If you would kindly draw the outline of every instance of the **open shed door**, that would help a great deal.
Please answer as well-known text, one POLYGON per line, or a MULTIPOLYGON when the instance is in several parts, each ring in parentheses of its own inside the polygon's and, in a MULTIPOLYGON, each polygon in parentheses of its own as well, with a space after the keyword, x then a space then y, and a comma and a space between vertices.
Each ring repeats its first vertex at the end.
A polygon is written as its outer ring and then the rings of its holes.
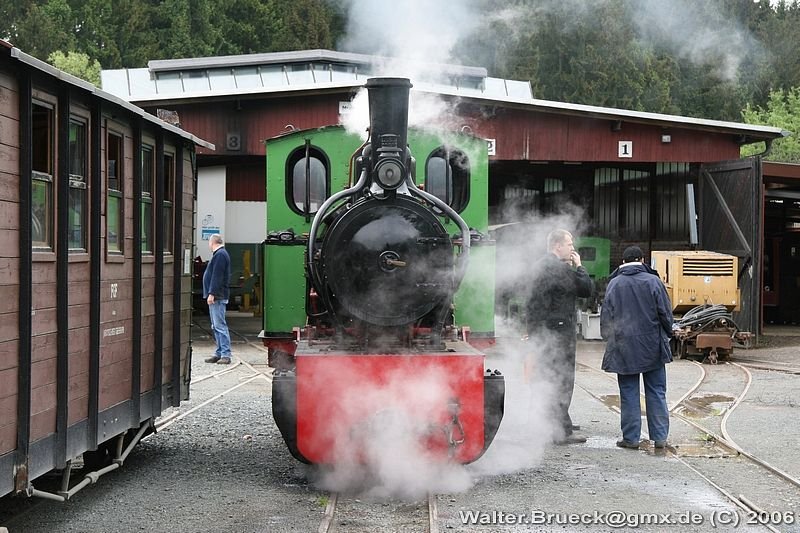
POLYGON ((699 244, 701 249, 734 255, 739 258, 738 284, 741 292, 741 309, 733 317, 740 329, 760 334, 761 324, 760 313, 761 277, 760 266, 763 211, 762 172, 760 156, 746 159, 710 163, 701 166, 698 179, 699 191, 699 244))

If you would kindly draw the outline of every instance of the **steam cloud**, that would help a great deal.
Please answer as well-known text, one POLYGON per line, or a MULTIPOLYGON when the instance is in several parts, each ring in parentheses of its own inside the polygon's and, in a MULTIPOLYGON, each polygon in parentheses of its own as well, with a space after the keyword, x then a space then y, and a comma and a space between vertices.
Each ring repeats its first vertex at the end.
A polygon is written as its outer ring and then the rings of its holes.
MULTIPOLYGON (((361 406, 368 404, 383 405, 399 399, 412 404, 382 415, 379 421, 361 426, 358 451, 352 447, 353 437, 349 430, 336 436, 336 454, 340 459, 331 469, 320 471, 316 483, 323 489, 359 494, 363 497, 417 499, 429 492, 460 492, 468 489, 476 477, 513 471, 537 465, 558 431, 552 415, 554 379, 549 362, 559 354, 548 337, 519 341, 524 325, 517 322, 519 314, 497 320, 497 334, 503 338, 502 353, 487 359, 487 366, 500 369, 506 377, 505 415, 493 444, 482 458, 468 467, 443 462, 419 447, 419 415, 444 402, 450 387, 447 375, 424 372, 416 383, 387 383, 379 389, 355 389, 358 395, 343 403, 361 406)), ((416 85, 438 80, 442 64, 454 63, 452 49, 489 16, 505 17, 508 24, 515 24, 515 13, 508 9, 493 13, 479 12, 473 2, 436 2, 413 0, 392 11, 380 0, 349 0, 348 37, 338 47, 342 50, 386 57, 385 61, 374 67, 374 75, 407 77, 416 85)), ((523 222, 503 230, 507 234, 496 273, 498 290, 524 297, 542 273, 535 272, 535 260, 544 253, 546 236, 552 229, 567 228, 577 236, 582 233, 585 216, 580 207, 564 206, 562 212, 548 217, 536 217, 513 201, 501 207, 500 219, 523 222)), ((411 90, 408 126, 436 129, 439 133, 458 130, 453 106, 433 94, 411 90)), ((355 97, 349 113, 341 118, 348 131, 366 139, 369 120, 367 91, 362 89, 355 97)), ((492 280, 493 276, 488 272, 482 279, 492 280)))
MULTIPOLYGON (((714 2, 697 2, 693 0, 674 0, 667 2, 659 0, 637 0, 619 3, 612 0, 596 0, 590 3, 583 0, 541 0, 522 6, 499 7, 483 15, 483 29, 490 28, 510 34, 513 41, 524 38, 532 33, 539 22, 546 19, 548 15, 556 16, 564 34, 580 33, 582 27, 592 27, 598 23, 598 10, 610 4, 619 12, 615 14, 631 26, 638 41, 643 47, 666 51, 699 66, 715 67, 715 73, 721 80, 732 81, 736 79, 743 61, 749 57, 763 57, 765 50, 748 29, 725 15, 714 2)), ((503 61, 502 49, 495 60, 503 61)))

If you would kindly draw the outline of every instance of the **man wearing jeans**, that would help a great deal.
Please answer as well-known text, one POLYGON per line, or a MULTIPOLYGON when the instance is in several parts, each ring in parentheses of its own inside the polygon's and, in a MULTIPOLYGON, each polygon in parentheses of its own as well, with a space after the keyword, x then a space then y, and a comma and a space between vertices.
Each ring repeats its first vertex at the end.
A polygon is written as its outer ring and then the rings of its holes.
POLYGON ((669 342, 673 323, 672 307, 662 280, 643 264, 643 252, 638 246, 631 246, 623 252, 623 263, 608 284, 601 310, 601 334, 607 343, 602 365, 603 370, 618 374, 620 397, 622 439, 617 442, 618 447, 634 449, 639 448, 641 431, 640 376, 644 384, 647 423, 650 437, 656 449, 666 447, 669 430, 669 413, 666 400, 666 363, 673 361, 669 342))
POLYGON ((203 278, 203 293, 208 304, 212 328, 216 343, 215 355, 206 359, 205 363, 230 364, 231 360, 231 342, 225 316, 227 303, 229 298, 230 257, 225 249, 222 237, 218 234, 212 234, 209 239, 209 246, 212 252, 212 257, 207 266, 203 278))

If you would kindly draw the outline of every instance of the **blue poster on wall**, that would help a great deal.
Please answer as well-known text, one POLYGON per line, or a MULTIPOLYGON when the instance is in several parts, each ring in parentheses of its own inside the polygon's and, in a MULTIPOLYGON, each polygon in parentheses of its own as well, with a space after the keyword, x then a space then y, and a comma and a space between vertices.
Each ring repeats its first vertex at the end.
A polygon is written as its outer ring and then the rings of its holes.
POLYGON ((220 233, 220 227, 203 227, 201 230, 201 240, 208 241, 211 235, 220 233))

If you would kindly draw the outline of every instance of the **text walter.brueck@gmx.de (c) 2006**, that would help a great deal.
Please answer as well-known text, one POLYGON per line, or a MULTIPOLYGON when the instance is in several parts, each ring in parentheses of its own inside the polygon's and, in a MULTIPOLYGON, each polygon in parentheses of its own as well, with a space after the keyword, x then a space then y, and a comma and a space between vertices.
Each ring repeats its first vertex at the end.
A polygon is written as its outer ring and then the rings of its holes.
POLYGON ((642 525, 680 526, 709 524, 714 528, 744 525, 794 525, 798 520, 796 512, 761 512, 749 511, 740 515, 736 510, 713 510, 707 514, 694 511, 687 511, 676 513, 632 513, 620 511, 595 511, 591 513, 555 513, 538 510, 523 512, 460 510, 459 516, 463 525, 602 525, 614 528, 635 527, 642 525))

